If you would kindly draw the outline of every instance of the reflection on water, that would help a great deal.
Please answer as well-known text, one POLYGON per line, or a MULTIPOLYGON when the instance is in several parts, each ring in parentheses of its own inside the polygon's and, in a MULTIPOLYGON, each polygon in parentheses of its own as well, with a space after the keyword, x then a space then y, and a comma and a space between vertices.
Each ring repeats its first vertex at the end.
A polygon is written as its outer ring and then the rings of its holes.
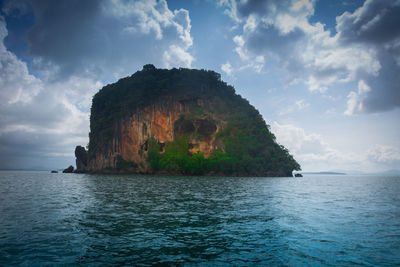
POLYGON ((117 176, 107 175, 51 174, 43 172, 0 172, 0 265, 9 264, 41 265, 46 264, 111 264, 204 263, 215 265, 355 265, 393 265, 400 263, 400 177, 350 176, 311 176, 298 179, 290 178, 191 177, 176 177, 125 175, 117 176))

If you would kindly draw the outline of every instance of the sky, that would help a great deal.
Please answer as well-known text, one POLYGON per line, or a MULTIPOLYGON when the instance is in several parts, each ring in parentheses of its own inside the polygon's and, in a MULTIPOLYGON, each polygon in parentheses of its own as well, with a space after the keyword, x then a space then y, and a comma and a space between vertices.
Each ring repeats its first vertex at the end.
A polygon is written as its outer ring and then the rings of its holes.
POLYGON ((236 91, 258 109, 280 143, 286 146, 305 171, 352 171, 376 172, 400 168, 400 0, 394 0, 279 0, 180 0, 108 0, 59 0, 0 0, 0 169, 51 169, 64 168, 75 162, 74 153, 75 145, 88 145, 90 108, 93 95, 105 85, 141 70, 143 65, 150 63, 159 68, 181 67, 212 70, 221 73, 223 80, 235 87, 236 91))

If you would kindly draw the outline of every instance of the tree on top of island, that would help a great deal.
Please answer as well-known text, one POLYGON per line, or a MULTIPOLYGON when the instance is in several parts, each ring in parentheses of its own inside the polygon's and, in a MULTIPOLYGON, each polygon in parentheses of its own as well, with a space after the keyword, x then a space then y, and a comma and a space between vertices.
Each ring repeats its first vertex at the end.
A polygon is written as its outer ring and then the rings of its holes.
POLYGON ((234 88, 221 80, 220 74, 211 71, 181 68, 159 69, 148 63, 139 71, 130 76, 105 86, 94 96, 91 109, 89 143, 87 154, 79 147, 76 151, 78 172, 147 173, 198 175, 265 176, 292 176, 292 171, 302 169, 285 147, 279 145, 261 115, 247 100, 236 94, 234 88))

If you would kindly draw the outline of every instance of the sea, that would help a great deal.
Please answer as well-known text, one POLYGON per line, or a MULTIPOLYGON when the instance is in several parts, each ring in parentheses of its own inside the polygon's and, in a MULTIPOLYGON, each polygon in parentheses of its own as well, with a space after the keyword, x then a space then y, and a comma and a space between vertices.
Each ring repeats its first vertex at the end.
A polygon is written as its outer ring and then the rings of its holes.
POLYGON ((306 175, 300 178, 163 176, 137 175, 54 174, 40 171, 0 171, 0 266, 16 265, 21 266, 113 266, 117 265, 142 266, 156 265, 191 266, 400 266, 400 176, 348 175, 306 175))

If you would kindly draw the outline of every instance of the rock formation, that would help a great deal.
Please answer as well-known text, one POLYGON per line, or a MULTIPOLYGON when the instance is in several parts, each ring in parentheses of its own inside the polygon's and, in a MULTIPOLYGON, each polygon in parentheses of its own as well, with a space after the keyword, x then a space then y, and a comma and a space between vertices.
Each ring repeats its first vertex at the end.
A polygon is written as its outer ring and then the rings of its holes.
POLYGON ((219 74, 212 71, 181 69, 157 69, 151 65, 146 65, 142 70, 113 84, 105 86, 94 96, 91 110, 89 152, 79 145, 75 149, 77 172, 120 172, 225 175, 266 176, 292 176, 292 171, 301 169, 298 164, 283 146, 280 146, 257 110, 235 92, 233 88, 222 81, 219 74))
POLYGON ((74 170, 74 168, 71 164, 69 167, 63 170, 63 173, 72 173, 74 170))
POLYGON ((81 146, 77 146, 75 149, 76 165, 76 173, 83 173, 86 171, 87 167, 87 152, 85 148, 81 146))

